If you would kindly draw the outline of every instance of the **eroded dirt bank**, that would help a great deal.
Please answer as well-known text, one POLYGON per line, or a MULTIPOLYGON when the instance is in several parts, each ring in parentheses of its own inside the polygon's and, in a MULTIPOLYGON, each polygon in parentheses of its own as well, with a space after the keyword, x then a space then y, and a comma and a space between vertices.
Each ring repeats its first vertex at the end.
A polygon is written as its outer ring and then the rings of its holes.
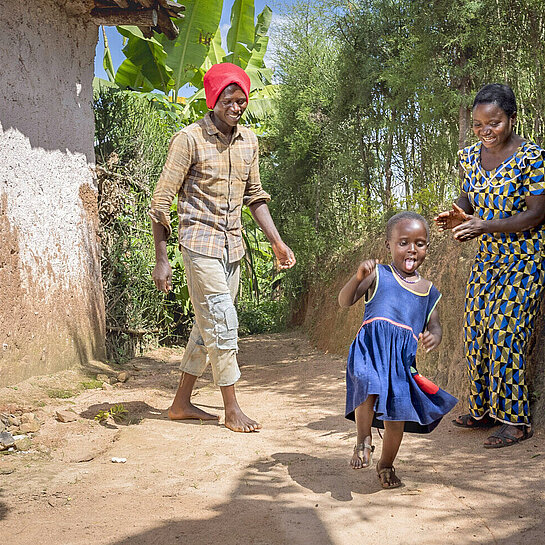
MULTIPOLYGON (((34 411, 43 423, 30 452, 0 456, 0 534, 4 544, 114 545, 164 544, 341 545, 366 542, 399 545, 473 544, 538 544, 543 541, 545 485, 541 476, 545 468, 543 432, 515 447, 493 451, 481 448, 486 432, 458 430, 445 421, 431 436, 406 436, 396 468, 406 485, 394 491, 381 490, 373 469, 354 471, 347 465, 355 438, 352 425, 343 418, 344 392, 344 358, 325 354, 313 348, 300 332, 245 338, 241 343, 242 380, 239 389, 241 406, 265 425, 260 434, 234 434, 220 425, 168 421, 165 413, 177 384, 179 352, 163 350, 135 360, 125 367, 134 375, 126 382, 105 390, 87 390, 67 400, 47 397, 52 385, 43 379, 0 390, 1 412, 21 408, 34 411), (122 404, 129 412, 129 423, 100 425, 92 419, 96 413, 114 404, 122 404), (73 408, 79 416, 76 422, 60 423, 53 418, 58 408, 73 408), (113 464, 112 457, 126 457, 125 464, 113 464)), ((218 413, 222 402, 219 391, 209 384, 209 375, 199 382, 195 403, 218 413)), ((71 373, 50 377, 56 388, 67 388, 83 378, 71 373)), ((378 453, 382 442, 375 436, 378 453)))

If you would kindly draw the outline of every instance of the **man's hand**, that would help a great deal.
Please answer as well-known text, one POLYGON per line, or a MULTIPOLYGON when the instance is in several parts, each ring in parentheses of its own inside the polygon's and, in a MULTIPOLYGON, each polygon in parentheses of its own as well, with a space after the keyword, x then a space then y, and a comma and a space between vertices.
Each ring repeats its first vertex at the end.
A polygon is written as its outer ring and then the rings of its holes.
POLYGON ((275 255, 277 259, 278 265, 280 269, 288 269, 294 266, 296 262, 295 256, 292 251, 284 242, 280 241, 272 244, 272 248, 275 255))
POLYGON ((161 260, 157 262, 152 272, 152 277, 157 289, 167 294, 172 288, 172 269, 168 261, 161 260))

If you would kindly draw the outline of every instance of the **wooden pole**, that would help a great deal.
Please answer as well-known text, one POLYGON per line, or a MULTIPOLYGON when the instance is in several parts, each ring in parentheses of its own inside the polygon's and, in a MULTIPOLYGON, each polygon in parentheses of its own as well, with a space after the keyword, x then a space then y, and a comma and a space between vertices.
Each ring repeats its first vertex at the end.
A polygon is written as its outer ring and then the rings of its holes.
POLYGON ((157 26, 159 20, 157 10, 153 9, 146 9, 130 11, 119 8, 94 8, 91 12, 92 21, 97 25, 113 26, 124 25, 132 25, 148 27, 157 26))
POLYGON ((143 36, 146 38, 152 38, 153 36, 153 29, 150 27, 139 26, 139 28, 142 32, 143 36))
MULTIPOLYGON (((179 30, 177 26, 173 23, 168 14, 163 8, 159 7, 158 12, 158 21, 157 26, 160 32, 164 33, 166 37, 170 40, 176 39, 179 34, 179 30)), ((181 15, 178 17, 182 17, 181 15)))

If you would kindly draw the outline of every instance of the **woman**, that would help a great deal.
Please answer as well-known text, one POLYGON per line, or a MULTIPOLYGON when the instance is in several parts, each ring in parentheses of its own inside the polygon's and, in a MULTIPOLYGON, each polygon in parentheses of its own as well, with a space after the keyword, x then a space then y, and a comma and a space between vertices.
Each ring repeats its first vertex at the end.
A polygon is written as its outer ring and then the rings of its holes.
POLYGON ((466 428, 486 428, 501 423, 501 427, 485 441, 484 448, 499 448, 513 445, 532 436, 529 416, 528 391, 525 379, 525 354, 538 308, 545 275, 544 258, 545 232, 542 223, 545 218, 545 201, 544 150, 515 133, 516 103, 513 91, 507 85, 491 84, 480 89, 473 103, 473 132, 480 141, 458 152, 465 173, 461 194, 452 210, 439 214, 435 220, 441 230, 452 229, 455 240, 463 242, 479 237, 480 246, 467 284, 465 310, 464 337, 470 384, 469 412, 453 421, 458 426, 466 428))

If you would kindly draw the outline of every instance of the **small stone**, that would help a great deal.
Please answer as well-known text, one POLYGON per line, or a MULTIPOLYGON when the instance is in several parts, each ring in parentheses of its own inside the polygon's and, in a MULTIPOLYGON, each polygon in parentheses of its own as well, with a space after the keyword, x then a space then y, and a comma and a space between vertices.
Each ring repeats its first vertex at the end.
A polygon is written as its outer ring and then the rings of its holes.
POLYGON ((56 419, 60 422, 65 423, 75 421, 77 420, 78 416, 74 411, 68 410, 60 410, 56 411, 56 419))
POLYGON ((127 381, 128 380, 130 376, 128 372, 124 371, 118 373, 117 377, 118 381, 123 383, 127 381))
POLYGON ((40 425, 39 421, 35 420, 35 421, 22 424, 19 428, 19 431, 23 434, 30 433, 34 433, 40 430, 40 425))
POLYGON ((30 437, 26 436, 21 436, 21 438, 16 440, 15 441, 15 448, 20 451, 26 451, 30 449, 32 444, 31 441, 30 437))
POLYGON ((109 378, 106 374, 97 374, 96 379, 97 380, 108 384, 110 383, 110 379, 109 378))
POLYGON ((0 419, 0 432, 4 432, 6 428, 6 426, 4 422, 0 419))
POLYGON ((34 421, 37 420, 36 415, 35 417, 34 413, 24 413, 21 417, 21 423, 29 423, 34 421))
POLYGON ((0 475, 8 475, 14 472, 15 470, 16 469, 12 466, 7 466, 0 465, 0 475))
POLYGON ((7 418, 8 422, 10 426, 16 426, 16 427, 20 426, 21 422, 21 420, 19 417, 12 415, 8 415, 7 418))
POLYGON ((112 457, 111 460, 114 463, 126 463, 127 459, 126 458, 118 457, 112 457))
POLYGON ((5 450, 13 446, 14 446, 15 442, 13 436, 8 432, 1 432, 0 435, 0 450, 5 450))

